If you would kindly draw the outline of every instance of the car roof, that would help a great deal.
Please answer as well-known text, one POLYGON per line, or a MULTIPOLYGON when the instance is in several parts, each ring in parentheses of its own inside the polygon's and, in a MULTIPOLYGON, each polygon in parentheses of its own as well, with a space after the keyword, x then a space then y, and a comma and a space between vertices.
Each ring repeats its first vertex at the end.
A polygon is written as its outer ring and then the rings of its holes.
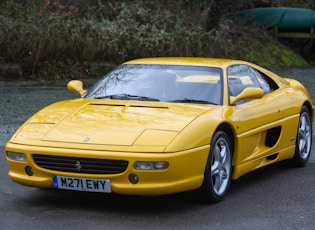
POLYGON ((202 66, 221 67, 221 68, 234 64, 247 64, 251 65, 253 64, 244 61, 229 59, 216 58, 196 57, 154 57, 152 58, 142 58, 129 61, 128 61, 123 64, 154 64, 175 65, 183 65, 202 66))

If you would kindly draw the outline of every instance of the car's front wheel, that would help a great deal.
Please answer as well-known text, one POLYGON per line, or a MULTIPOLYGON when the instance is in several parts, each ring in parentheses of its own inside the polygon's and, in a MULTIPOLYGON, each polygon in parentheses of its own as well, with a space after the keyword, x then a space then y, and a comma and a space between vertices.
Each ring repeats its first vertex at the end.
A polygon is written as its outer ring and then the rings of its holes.
POLYGON ((300 115, 298 130, 296 140, 296 148, 293 160, 293 163, 297 166, 304 166, 307 162, 309 158, 311 152, 312 140, 312 127, 311 116, 308 108, 304 106, 303 106, 301 110, 300 115))
POLYGON ((203 201, 214 203, 221 201, 226 193, 229 187, 231 178, 232 168, 232 150, 230 142, 228 137, 225 132, 221 131, 217 131, 214 135, 210 145, 210 151, 207 162, 204 175, 204 180, 200 190, 203 201))

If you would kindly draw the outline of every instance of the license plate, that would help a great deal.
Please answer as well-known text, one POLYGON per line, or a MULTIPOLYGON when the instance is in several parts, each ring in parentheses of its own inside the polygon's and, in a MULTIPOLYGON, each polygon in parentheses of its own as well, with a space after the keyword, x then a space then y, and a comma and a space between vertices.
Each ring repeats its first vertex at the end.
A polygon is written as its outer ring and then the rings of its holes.
POLYGON ((53 181, 53 187, 59 189, 74 190, 79 191, 98 192, 107 193, 111 193, 111 187, 110 180, 108 179, 103 179, 83 178, 72 177, 58 176, 54 176, 52 177, 53 181))

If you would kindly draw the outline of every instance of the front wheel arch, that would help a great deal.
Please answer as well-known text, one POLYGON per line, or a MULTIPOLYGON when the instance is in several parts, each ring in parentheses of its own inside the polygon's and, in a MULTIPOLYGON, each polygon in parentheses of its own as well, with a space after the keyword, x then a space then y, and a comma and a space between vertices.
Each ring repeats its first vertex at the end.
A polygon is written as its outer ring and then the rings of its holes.
POLYGON ((225 132, 229 139, 231 145, 232 157, 233 158, 235 146, 235 134, 232 129, 230 125, 226 123, 221 123, 223 124, 220 124, 216 131, 217 133, 217 131, 221 131, 225 132))

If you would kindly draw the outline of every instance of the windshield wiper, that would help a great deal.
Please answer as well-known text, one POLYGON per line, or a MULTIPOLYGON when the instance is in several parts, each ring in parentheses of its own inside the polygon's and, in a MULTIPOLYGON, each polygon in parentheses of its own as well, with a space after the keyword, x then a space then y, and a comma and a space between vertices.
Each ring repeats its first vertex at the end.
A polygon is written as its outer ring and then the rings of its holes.
POLYGON ((121 100, 131 100, 148 101, 160 101, 159 99, 143 96, 134 95, 126 94, 115 94, 113 95, 108 95, 95 97, 95 99, 104 99, 121 100))
POLYGON ((191 103, 202 104, 216 104, 208 101, 202 100, 191 99, 185 98, 183 99, 182 99, 170 101, 171 102, 187 103, 191 103))

